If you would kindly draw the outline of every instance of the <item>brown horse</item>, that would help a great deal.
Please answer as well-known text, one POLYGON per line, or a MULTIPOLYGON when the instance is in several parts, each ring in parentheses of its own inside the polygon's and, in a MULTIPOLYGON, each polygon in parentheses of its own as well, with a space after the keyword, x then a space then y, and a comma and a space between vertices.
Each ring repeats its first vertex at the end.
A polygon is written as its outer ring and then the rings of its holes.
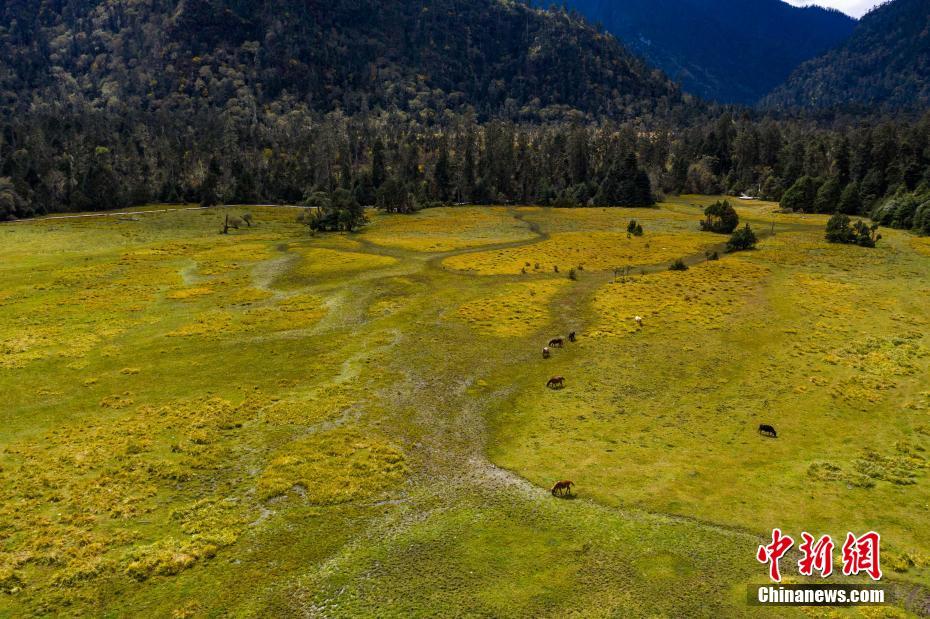
POLYGON ((571 342, 576 342, 576 333, 575 331, 571 331, 568 336, 568 340, 571 342))
POLYGON ((550 388, 560 388, 564 387, 565 378, 561 376, 557 376, 549 379, 547 382, 546 386, 550 388))
POLYGON ((558 338, 554 338, 549 341, 548 346, 553 347, 560 347, 560 348, 564 346, 564 339, 561 337, 556 337, 558 338))
POLYGON ((568 480, 560 481, 555 483, 551 490, 551 494, 554 496, 559 496, 567 492, 568 495, 571 495, 571 488, 574 484, 573 482, 568 480))
POLYGON ((550 350, 547 346, 542 349, 542 355, 544 359, 546 359, 550 358, 550 350))

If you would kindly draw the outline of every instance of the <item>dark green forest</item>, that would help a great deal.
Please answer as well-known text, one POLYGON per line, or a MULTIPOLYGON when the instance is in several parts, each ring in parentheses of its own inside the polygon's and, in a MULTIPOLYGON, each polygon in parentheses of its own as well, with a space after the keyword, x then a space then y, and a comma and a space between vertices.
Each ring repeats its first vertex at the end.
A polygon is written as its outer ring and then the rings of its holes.
MULTIPOLYGON (((857 21, 841 12, 816 6, 796 7, 779 0, 651 0, 566 0, 565 4, 583 15, 592 23, 599 23, 636 53, 680 83, 686 91, 713 101, 751 105, 784 81, 798 65, 843 42, 853 31, 857 21)), ((537 4, 544 7, 549 3, 541 0, 537 4)))
POLYGON ((295 0, 252 2, 232 0, 19 0, 0 7, 0 95, 3 99, 0 155, 0 219, 61 211, 111 209, 150 202, 250 203, 315 201, 340 189, 360 204, 403 211, 439 203, 529 203, 559 205, 647 205, 662 193, 749 193, 773 200, 785 199, 794 210, 869 214, 888 197, 922 191, 930 185, 930 119, 780 117, 707 104, 685 94, 661 72, 649 68, 614 39, 561 9, 538 11, 518 3, 454 0, 383 3, 341 0, 327 6, 295 0))
POLYGON ((902 110, 926 110, 930 104, 930 5, 924 0, 897 0, 883 4, 863 17, 853 34, 842 44, 822 55, 801 65, 786 82, 763 101, 764 106, 774 109, 805 108, 809 109, 854 108, 867 112, 896 112, 902 110))

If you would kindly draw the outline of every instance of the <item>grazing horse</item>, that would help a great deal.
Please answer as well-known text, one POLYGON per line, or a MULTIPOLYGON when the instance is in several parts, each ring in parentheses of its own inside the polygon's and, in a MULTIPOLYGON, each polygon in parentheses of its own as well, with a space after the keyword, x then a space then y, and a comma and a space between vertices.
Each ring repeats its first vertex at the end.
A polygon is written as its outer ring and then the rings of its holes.
POLYGON ((547 382, 546 386, 550 388, 560 388, 564 387, 565 378, 561 376, 557 376, 549 379, 547 382))
POLYGON ((564 346, 564 339, 561 337, 556 337, 558 338, 554 338, 549 341, 548 346, 553 347, 560 347, 560 348, 564 346))
POLYGON ((777 433, 774 427, 768 424, 760 424, 758 427, 758 432, 763 435, 772 437, 773 438, 777 438, 777 433))
POLYGON ((549 347, 544 347, 542 350, 542 355, 544 359, 546 359, 550 358, 550 351, 549 347))
POLYGON ((570 342, 576 342, 576 333, 577 332, 573 331, 569 333, 568 338, 570 342))
POLYGON ((634 317, 634 320, 639 328, 642 328, 643 321, 642 317, 638 315, 634 317))
POLYGON ((555 483, 551 490, 551 494, 554 496, 559 496, 567 492, 568 495, 571 495, 571 488, 574 484, 573 482, 568 480, 560 481, 555 483))

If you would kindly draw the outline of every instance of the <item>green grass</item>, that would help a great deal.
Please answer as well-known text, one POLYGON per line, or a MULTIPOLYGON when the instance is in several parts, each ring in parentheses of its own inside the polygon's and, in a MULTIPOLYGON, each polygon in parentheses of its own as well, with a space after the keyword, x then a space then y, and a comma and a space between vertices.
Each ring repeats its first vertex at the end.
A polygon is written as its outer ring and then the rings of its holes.
POLYGON ((739 204, 740 216, 765 236, 756 250, 701 264, 705 250, 726 240, 695 233, 707 197, 684 196, 652 209, 447 208, 406 216, 378 215, 362 233, 310 236, 287 209, 256 208, 254 227, 218 235, 223 209, 0 225, 0 513, 0 615, 323 616, 735 616, 755 614, 745 604, 745 584, 765 580, 754 548, 776 525, 793 534, 881 531, 890 579, 928 585, 926 450, 930 445, 929 258, 909 236, 889 230, 876 250, 826 245, 821 239, 823 217, 775 214, 770 203, 739 204), (539 351, 550 337, 577 330, 581 339, 543 361, 539 351), (576 500, 555 500, 546 489, 564 477, 576 481, 576 500), (626 239, 626 225, 633 216, 646 228, 643 239, 626 239), (762 421, 778 427, 778 441, 755 434, 762 421), (565 390, 544 388, 553 374, 567 377, 565 390), (669 273, 668 263, 681 256, 693 267, 669 273))

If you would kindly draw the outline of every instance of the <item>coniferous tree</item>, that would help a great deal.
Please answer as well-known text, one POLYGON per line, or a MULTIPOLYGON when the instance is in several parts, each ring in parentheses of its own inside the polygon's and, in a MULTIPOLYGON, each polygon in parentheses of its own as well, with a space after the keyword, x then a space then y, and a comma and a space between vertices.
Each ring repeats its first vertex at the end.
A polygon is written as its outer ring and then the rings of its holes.
POLYGON ((838 212, 849 215, 853 215, 860 214, 862 207, 859 195, 860 191, 858 183, 852 181, 844 189, 840 197, 838 208, 838 212))
POLYGON ((704 213, 706 218, 700 222, 701 230, 711 232, 723 234, 730 234, 735 230, 739 222, 739 217, 735 210, 729 202, 725 200, 716 202, 706 207, 704 213))
POLYGON ((804 175, 799 178, 785 193, 781 200, 780 205, 783 210, 798 212, 814 212, 817 193, 819 189, 819 185, 818 181, 810 176, 804 175))
POLYGON ((820 213, 832 213, 837 210, 841 196, 841 187, 839 179, 835 177, 831 177, 824 182, 819 188, 816 195, 813 206, 813 212, 820 213))

